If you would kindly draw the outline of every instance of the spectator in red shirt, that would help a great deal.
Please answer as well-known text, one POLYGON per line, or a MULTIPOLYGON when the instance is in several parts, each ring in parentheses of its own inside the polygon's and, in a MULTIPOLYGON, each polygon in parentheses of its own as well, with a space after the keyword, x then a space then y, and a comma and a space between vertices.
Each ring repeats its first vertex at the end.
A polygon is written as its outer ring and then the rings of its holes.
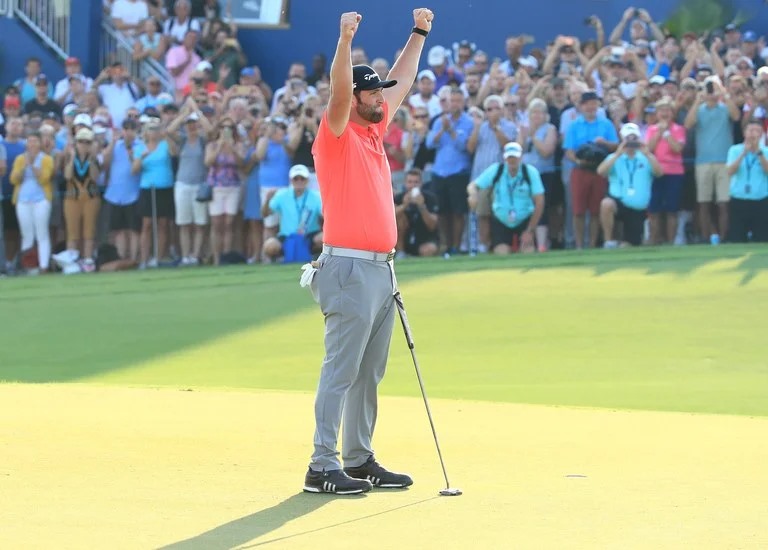
POLYGON ((405 129, 407 125, 408 114, 406 108, 400 108, 396 113, 383 138, 384 147, 391 172, 393 189, 396 193, 402 191, 405 179, 405 163, 406 157, 403 145, 405 140, 405 129))

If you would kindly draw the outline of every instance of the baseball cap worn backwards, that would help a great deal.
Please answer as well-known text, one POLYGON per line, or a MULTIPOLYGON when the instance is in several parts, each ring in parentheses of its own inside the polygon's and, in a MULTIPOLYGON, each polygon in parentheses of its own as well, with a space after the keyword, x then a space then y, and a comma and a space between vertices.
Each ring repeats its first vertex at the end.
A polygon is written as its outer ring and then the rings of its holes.
POLYGON ((397 80, 381 80, 377 73, 369 65, 355 65, 353 68, 353 89, 356 91, 366 91, 381 88, 388 88, 397 84, 397 80))

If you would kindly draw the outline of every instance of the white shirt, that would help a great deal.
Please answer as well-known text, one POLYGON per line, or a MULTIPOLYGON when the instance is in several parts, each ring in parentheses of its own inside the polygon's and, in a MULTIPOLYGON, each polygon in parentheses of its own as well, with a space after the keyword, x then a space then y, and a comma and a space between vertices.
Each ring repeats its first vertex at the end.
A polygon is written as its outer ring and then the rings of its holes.
MULTIPOLYGON (((58 101, 63 95, 64 97, 63 103, 65 104, 71 102, 72 98, 71 99, 69 77, 65 77, 56 83, 53 98, 58 101)), ((84 79, 84 88, 86 92, 91 90, 93 83, 93 79, 86 77, 84 79)))
POLYGON ((414 109, 417 108, 425 108, 428 110, 429 118, 431 119, 441 114, 442 110, 439 98, 437 95, 433 94, 428 101, 425 101, 419 92, 410 96, 408 100, 409 105, 414 109))
POLYGON ((115 0, 111 8, 110 17, 119 19, 125 24, 134 26, 149 17, 148 5, 142 0, 133 1, 129 0, 115 0))
POLYGON ((121 128, 127 110, 135 105, 136 100, 139 96, 138 90, 134 89, 134 95, 129 87, 134 85, 126 81, 121 87, 113 83, 99 85, 98 91, 104 104, 109 110, 112 122, 114 128, 121 128))
POLYGON ((175 43, 179 44, 182 42, 185 35, 190 29, 201 33, 201 27, 199 21, 188 16, 187 20, 181 24, 175 16, 170 16, 163 24, 163 34, 171 37, 175 43))

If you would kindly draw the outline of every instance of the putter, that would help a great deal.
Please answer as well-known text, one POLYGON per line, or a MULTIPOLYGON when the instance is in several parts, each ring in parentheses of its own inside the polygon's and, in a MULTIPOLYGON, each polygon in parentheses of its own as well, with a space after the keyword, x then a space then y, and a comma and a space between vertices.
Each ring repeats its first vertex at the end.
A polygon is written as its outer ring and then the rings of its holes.
POLYGON ((401 294, 399 290, 394 294, 394 298, 402 324, 405 336, 412 358, 421 392, 424 402, 437 451, 446 485, 445 488, 439 491, 439 495, 444 496, 457 496, 462 494, 461 490, 457 488, 451 488, 447 474, 436 431, 423 382, 415 353, 415 346, 410 328, 401 294))

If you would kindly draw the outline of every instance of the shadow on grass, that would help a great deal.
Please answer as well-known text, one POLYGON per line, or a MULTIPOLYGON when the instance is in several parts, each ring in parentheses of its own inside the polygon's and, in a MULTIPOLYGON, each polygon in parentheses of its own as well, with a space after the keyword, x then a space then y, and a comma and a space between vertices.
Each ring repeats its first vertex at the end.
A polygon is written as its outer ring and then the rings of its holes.
MULTIPOLYGON (((5 321, 0 342, 0 381, 25 382, 63 382, 83 379, 138 364, 300 312, 317 308, 308 291, 298 287, 299 265, 283 266, 233 266, 228 268, 189 270, 180 269, 151 272, 130 272, 90 276, 22 278, 0 281, 0 305, 5 321)), ((724 246, 650 247, 609 251, 600 250, 556 252, 530 255, 468 257, 409 259, 398 263, 398 279, 402 283, 455 273, 489 270, 516 270, 525 272, 569 268, 590 269, 597 278, 622 269, 639 269, 649 274, 669 273, 685 276, 715 260, 744 258, 733 270, 742 274, 741 285, 746 286, 762 271, 768 270, 768 248, 764 245, 728 245, 724 246)), ((323 318, 318 311, 318 328, 323 318)))
POLYGON ((343 520, 319 527, 259 542, 246 546, 242 545, 266 535, 291 521, 311 513, 337 498, 362 500, 368 497, 364 495, 348 496, 341 497, 330 495, 312 495, 305 493, 298 493, 274 506, 237 519, 190 538, 164 546, 159 550, 227 550, 235 547, 246 548, 254 548, 278 542, 283 542, 300 537, 354 523, 400 510, 439 498, 437 496, 406 504, 378 512, 343 520))

